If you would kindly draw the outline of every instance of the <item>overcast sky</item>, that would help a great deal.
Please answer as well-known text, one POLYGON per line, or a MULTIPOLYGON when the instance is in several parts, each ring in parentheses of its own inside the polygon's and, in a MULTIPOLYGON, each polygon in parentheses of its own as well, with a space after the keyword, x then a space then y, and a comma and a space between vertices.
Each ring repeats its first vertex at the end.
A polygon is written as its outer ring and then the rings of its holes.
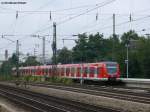
MULTIPOLYGON (((20 44, 21 44, 20 48, 21 52, 25 54, 28 53, 33 54, 34 48, 36 48, 36 54, 39 55, 42 53, 42 39, 34 38, 28 35, 34 34, 39 35, 52 35, 53 31, 52 26, 53 22, 57 22, 57 43, 58 49, 62 48, 64 45, 70 49, 75 45, 74 41, 62 41, 63 38, 78 38, 70 35, 77 34, 86 32, 89 34, 98 32, 102 33, 107 37, 112 34, 112 14, 115 13, 116 15, 116 30, 116 34, 121 34, 131 29, 133 29, 141 35, 143 35, 150 32, 150 10, 149 3, 150 5, 150 0, 92 0, 0 0, 0 2, 19 1, 24 1, 28 3, 22 5, 18 5, 0 4, 0 35, 19 35, 17 36, 7 36, 6 38, 16 41, 18 39, 20 39, 20 44), (132 22, 128 22, 130 13, 132 14, 132 19, 137 21, 132 22), (109 4, 102 6, 102 5, 110 1, 114 1, 109 4), (75 18, 74 17, 81 14, 87 12, 87 13, 75 18), (19 11, 17 19, 16 18, 16 11, 19 11), (99 6, 101 6, 93 11, 89 11, 99 6), (145 32, 140 31, 143 29, 147 29, 145 32), (50 18, 50 10, 51 12, 51 21, 50 18), (97 15, 97 20, 95 19, 97 15), (124 24, 117 25, 121 23, 124 24)), ((0 60, 2 60, 5 49, 8 49, 9 54, 15 52, 16 44, 8 40, 0 38, 0 60)), ((52 40, 52 36, 46 37, 46 39, 50 40, 50 44, 47 40, 46 45, 46 54, 52 54, 51 45, 52 40)))

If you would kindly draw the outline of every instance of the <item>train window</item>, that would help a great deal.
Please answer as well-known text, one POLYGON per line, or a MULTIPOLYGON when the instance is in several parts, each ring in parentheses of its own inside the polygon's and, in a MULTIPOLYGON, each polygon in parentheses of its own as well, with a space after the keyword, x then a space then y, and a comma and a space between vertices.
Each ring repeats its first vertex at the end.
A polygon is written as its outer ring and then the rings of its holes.
POLYGON ((21 68, 20 73, 21 71, 21 76, 23 74, 23 70, 21 68))
POLYGON ((57 68, 57 72, 59 76, 61 73, 61 68, 57 68))
POLYGON ((22 75, 24 75, 24 70, 22 70, 22 75))
POLYGON ((24 71, 23 69, 22 74, 25 75, 25 70, 24 71))
POLYGON ((94 74, 95 72, 95 70, 92 66, 90 69, 90 74, 94 74))
POLYGON ((66 68, 66 75, 69 76, 70 72, 70 68, 66 68))
POLYGON ((33 70, 32 68, 31 70, 31 75, 32 75, 34 71, 33 70))
POLYGON ((29 74, 29 69, 26 70, 27 74, 28 76, 29 74))
POLYGON ((29 76, 30 72, 30 69, 27 69, 27 73, 29 76))
POLYGON ((20 74, 22 74, 22 70, 19 70, 20 74))
POLYGON ((22 74, 22 69, 19 69, 20 74, 22 74))
POLYGON ((88 67, 85 67, 83 70, 83 74, 88 74, 88 67))
POLYGON ((29 74, 29 69, 26 70, 27 74, 28 76, 29 74))
POLYGON ((45 72, 46 76, 48 73, 48 69, 46 67, 45 72))
POLYGON ((33 75, 37 74, 36 73, 36 69, 34 67, 33 71, 33 75))
POLYGON ((24 71, 23 71, 25 75, 26 73, 24 68, 24 71))
POLYGON ((64 68, 61 68, 61 76, 65 75, 64 74, 64 68))
POLYGON ((43 70, 43 75, 47 74, 46 73, 46 69, 44 67, 43 69, 42 72, 43 70))
POLYGON ((81 68, 79 66, 77 69, 77 76, 79 77, 81 73, 81 68))
POLYGON ((37 69, 35 67, 34 71, 34 75, 36 75, 37 69))
POLYGON ((72 75, 75 74, 75 68, 72 67, 71 69, 71 73, 72 75))
POLYGON ((97 75, 101 73, 100 68, 99 66, 97 69, 97 75))
POLYGON ((94 73, 97 74, 97 68, 94 68, 94 73))
POLYGON ((34 69, 31 69, 31 73, 33 76, 34 72, 34 69))
POLYGON ((117 64, 115 63, 113 64, 106 64, 106 68, 108 73, 111 74, 113 74, 117 72, 117 64))
POLYGON ((31 73, 31 69, 28 70, 29 76, 31 73))
POLYGON ((34 70, 33 68, 33 74, 37 73, 36 72, 35 68, 34 70))
POLYGON ((85 70, 85 74, 88 74, 89 70, 88 72, 88 67, 86 67, 85 70))
POLYGON ((60 73, 62 77, 64 73, 64 69, 63 68, 59 68, 62 70, 60 72, 62 73, 60 73))
POLYGON ((51 68, 49 68, 49 75, 53 74, 52 73, 51 68))

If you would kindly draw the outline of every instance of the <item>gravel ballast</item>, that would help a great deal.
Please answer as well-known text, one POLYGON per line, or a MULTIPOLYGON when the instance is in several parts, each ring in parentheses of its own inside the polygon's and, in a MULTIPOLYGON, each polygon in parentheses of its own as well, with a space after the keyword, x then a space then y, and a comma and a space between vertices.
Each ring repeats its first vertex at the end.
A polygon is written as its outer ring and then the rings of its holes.
MULTIPOLYGON (((91 95, 84 93, 80 93, 68 91, 56 89, 43 87, 33 86, 29 85, 27 89, 32 91, 48 95, 61 98, 67 99, 80 102, 93 105, 103 107, 113 108, 119 110, 121 110, 123 112, 150 112, 150 104, 139 103, 137 102, 128 101, 112 98, 105 97, 101 96, 91 95)), ((4 84, 14 86, 12 83, 6 84, 7 83, 2 83, 4 84)))
POLYGON ((26 112, 26 111, 19 107, 15 104, 11 102, 6 99, 5 99, 2 97, 0 97, 0 112, 26 112))

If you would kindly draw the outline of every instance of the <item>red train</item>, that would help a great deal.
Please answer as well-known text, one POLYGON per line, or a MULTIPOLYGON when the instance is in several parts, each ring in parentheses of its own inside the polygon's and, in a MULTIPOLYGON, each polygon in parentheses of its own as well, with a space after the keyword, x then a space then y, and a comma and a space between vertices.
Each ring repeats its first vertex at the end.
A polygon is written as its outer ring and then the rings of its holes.
MULTIPOLYGON (((115 79, 120 78, 120 73, 119 64, 115 62, 98 62, 96 63, 91 63, 75 64, 71 64, 57 65, 57 76, 69 78, 76 79, 83 79, 94 80, 98 80, 107 79, 107 80, 111 79, 115 79)), ((54 67, 51 65, 46 65, 44 66, 33 66, 23 67, 19 67, 19 71, 20 75, 27 75, 44 76, 49 76, 49 77, 54 75, 54 67)), ((12 72, 16 74, 16 70, 14 67, 12 72)))
MULTIPOLYGON (((96 63, 91 63, 73 64, 69 64, 57 65, 57 69, 56 67, 55 70, 57 70, 57 76, 62 77, 76 79, 82 79, 80 78, 87 80, 85 79, 92 80, 110 79, 115 79, 120 78, 120 73, 119 64, 115 62, 98 62, 96 63)), ((19 67, 20 76, 21 75, 27 75, 44 76, 49 76, 49 77, 54 75, 54 68, 52 65, 47 65, 43 66, 37 66, 19 67)), ((16 72, 15 68, 13 68, 13 72, 15 73, 16 72)))

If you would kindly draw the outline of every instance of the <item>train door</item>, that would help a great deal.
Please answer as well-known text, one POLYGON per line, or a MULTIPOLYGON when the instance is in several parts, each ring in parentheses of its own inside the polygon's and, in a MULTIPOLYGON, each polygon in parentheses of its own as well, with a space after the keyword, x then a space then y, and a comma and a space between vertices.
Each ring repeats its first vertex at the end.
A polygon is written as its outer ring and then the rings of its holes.
POLYGON ((30 68, 28 68, 28 75, 30 75, 30 68))
POLYGON ((42 73, 42 71, 40 67, 38 67, 37 70, 37 75, 41 75, 42 73))
POLYGON ((52 76, 52 70, 50 66, 49 71, 49 76, 52 76))
POLYGON ((64 76, 64 68, 62 66, 61 71, 61 76, 64 76))
POLYGON ((89 67, 89 72, 90 70, 89 75, 89 77, 92 78, 94 78, 96 70, 96 68, 94 67, 89 67))
POLYGON ((81 77, 81 67, 77 67, 77 71, 76 75, 77 77, 81 77))
POLYGON ((48 76, 48 72, 49 74, 48 69, 48 68, 45 68, 45 75, 48 76))
POLYGON ((66 76, 69 77, 70 72, 70 68, 68 66, 66 69, 66 76))
POLYGON ((29 75, 29 71, 30 70, 26 69, 26 75, 29 75))
POLYGON ((34 71, 33 72, 33 68, 31 68, 31 75, 33 75, 34 71))
POLYGON ((75 67, 72 66, 71 69, 71 77, 74 77, 75 75, 75 67))
POLYGON ((87 77, 85 78, 89 77, 87 76, 88 74, 88 67, 83 67, 83 78, 87 77))
POLYGON ((59 67, 57 67, 57 70, 58 76, 61 76, 61 68, 59 67))
POLYGON ((101 69, 103 69, 101 67, 97 67, 97 69, 96 78, 100 78, 101 76, 101 71, 102 73, 101 69))

